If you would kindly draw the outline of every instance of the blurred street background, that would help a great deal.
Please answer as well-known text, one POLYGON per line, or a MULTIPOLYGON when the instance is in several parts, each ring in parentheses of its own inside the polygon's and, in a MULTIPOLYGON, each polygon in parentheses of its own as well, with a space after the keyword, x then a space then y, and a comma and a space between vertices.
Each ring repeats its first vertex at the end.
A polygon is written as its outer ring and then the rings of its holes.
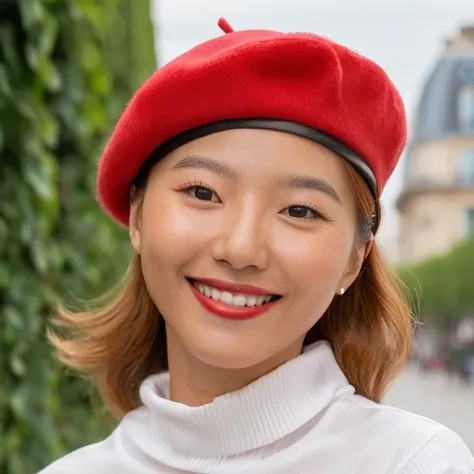
POLYGON ((416 322, 412 359, 387 395, 385 403, 435 419, 457 431, 474 451, 474 4, 472 0, 334 0, 330 2, 253 0, 0 0, 0 474, 31 474, 70 450, 104 437, 114 425, 102 408, 97 396, 86 381, 66 373, 53 360, 45 336, 46 324, 59 297, 66 304, 97 296, 112 285, 127 266, 131 253, 126 231, 113 224, 98 207, 94 195, 96 163, 119 114, 141 83, 158 67, 202 41, 222 34, 215 23, 224 15, 235 29, 260 28, 288 31, 311 31, 331 38, 377 61, 387 72, 403 96, 409 118, 409 142, 401 162, 382 199, 385 215, 379 239, 386 256, 406 287, 416 322))

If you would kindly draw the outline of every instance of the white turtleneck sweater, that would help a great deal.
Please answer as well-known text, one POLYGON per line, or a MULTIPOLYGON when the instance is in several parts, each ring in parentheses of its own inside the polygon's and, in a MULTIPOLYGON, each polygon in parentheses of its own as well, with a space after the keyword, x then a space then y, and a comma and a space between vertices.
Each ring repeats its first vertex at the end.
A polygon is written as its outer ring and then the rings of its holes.
POLYGON ((189 407, 169 400, 169 375, 165 373, 152 376, 143 382, 141 389, 143 406, 126 415, 111 436, 104 441, 81 449, 59 460, 39 474, 183 474, 188 473, 299 474, 474 474, 474 459, 469 450, 455 433, 432 421, 397 409, 381 405, 357 395, 337 364, 329 343, 319 342, 301 355, 239 391, 218 397, 210 404, 199 407, 189 407))

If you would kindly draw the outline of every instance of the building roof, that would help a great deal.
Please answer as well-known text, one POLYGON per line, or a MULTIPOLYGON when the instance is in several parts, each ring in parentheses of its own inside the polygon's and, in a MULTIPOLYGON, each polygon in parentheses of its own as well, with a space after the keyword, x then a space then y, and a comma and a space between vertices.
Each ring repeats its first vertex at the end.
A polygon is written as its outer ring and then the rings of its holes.
POLYGON ((457 135, 465 135, 466 131, 460 131, 458 119, 458 92, 464 86, 474 84, 474 48, 466 51, 446 51, 438 61, 429 75, 425 84, 418 107, 410 140, 407 149, 405 162, 403 166, 404 182, 404 188, 409 187, 410 163, 413 149, 422 142, 447 139, 457 135))
POLYGON ((415 122, 415 127, 412 139, 412 145, 425 141, 437 140, 451 137, 459 132, 458 117, 458 90, 467 84, 474 84, 474 51, 461 53, 453 52, 445 53, 435 66, 427 81, 419 104, 415 122))

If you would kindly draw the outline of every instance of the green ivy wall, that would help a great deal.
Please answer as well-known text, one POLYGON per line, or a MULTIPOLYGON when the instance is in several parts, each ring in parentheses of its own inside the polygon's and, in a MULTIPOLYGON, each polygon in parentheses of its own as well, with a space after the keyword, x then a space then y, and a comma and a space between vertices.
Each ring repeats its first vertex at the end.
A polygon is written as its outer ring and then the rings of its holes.
POLYGON ((101 438, 110 431, 112 424, 98 402, 97 396, 86 380, 69 375, 55 363, 45 337, 46 324, 58 297, 66 301, 97 296, 112 285, 126 267, 130 253, 126 232, 111 222, 98 207, 94 194, 97 161, 118 115, 137 87, 156 67, 149 0, 1 0, 0 5, 0 474, 33 474, 56 458, 73 449, 101 438))

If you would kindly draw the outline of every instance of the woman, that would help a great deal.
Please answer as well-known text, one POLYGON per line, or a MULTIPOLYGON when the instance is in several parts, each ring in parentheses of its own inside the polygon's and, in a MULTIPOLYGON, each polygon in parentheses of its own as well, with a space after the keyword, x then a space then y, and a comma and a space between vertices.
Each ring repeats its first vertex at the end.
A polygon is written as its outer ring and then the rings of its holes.
POLYGON ((371 61, 318 35, 254 31, 235 32, 222 18, 218 24, 227 34, 197 46, 156 72, 140 89, 123 114, 104 153, 99 167, 98 194, 103 207, 120 223, 128 227, 135 255, 121 293, 111 303, 84 315, 61 312, 59 324, 72 330, 68 339, 50 335, 63 363, 92 375, 109 407, 122 419, 110 438, 65 457, 44 470, 43 474, 104 473, 286 473, 362 474, 403 473, 472 473, 474 461, 465 444, 452 432, 434 422, 379 404, 387 388, 406 361, 410 348, 411 316, 394 279, 383 262, 373 238, 380 223, 379 195, 399 158, 406 140, 406 118, 401 98, 383 71, 371 61))

